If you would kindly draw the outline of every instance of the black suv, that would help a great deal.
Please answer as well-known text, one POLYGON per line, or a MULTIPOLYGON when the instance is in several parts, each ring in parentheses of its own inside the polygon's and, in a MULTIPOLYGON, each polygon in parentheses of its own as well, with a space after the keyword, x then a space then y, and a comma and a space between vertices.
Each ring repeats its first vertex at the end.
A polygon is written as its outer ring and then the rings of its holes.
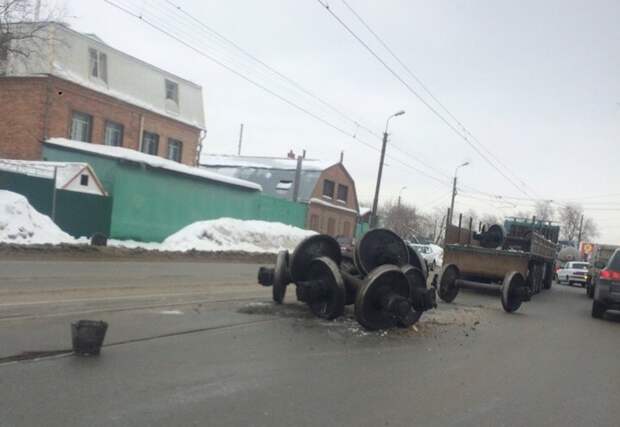
POLYGON ((620 310, 620 249, 617 249, 610 258, 605 268, 600 271, 598 279, 595 284, 594 293, 594 299, 592 307, 592 317, 597 318, 602 318, 605 311, 610 309, 615 310, 620 310))

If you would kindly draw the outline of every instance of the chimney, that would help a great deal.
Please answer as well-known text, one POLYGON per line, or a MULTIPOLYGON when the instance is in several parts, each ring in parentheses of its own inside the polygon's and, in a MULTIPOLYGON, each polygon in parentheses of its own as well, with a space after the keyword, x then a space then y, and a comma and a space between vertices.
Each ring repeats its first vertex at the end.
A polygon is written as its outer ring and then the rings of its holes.
POLYGON ((302 158, 305 159, 306 159, 306 150, 304 149, 302 153, 302 158))
POLYGON ((342 165, 344 158, 344 151, 341 151, 340 156, 340 162, 342 165))

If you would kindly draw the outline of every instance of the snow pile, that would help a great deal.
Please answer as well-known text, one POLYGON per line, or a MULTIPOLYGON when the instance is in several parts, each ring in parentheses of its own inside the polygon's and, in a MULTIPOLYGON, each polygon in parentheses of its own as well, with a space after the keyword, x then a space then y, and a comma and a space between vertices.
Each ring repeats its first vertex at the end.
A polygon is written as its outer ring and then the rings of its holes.
POLYGON ((29 244, 47 244, 76 243, 74 238, 60 229, 49 217, 42 214, 32 207, 24 196, 4 190, 0 190, 0 242, 8 243, 29 244))
POLYGON ((219 218, 221 219, 201 221, 189 225, 167 238, 162 245, 162 250, 185 251, 189 250, 212 251, 236 251, 276 253, 284 249, 293 250, 302 239, 317 233, 281 223, 252 220, 240 220, 229 218, 219 218))
POLYGON ((429 246, 435 255, 436 263, 437 266, 441 267, 443 263, 443 249, 442 247, 435 244, 431 244, 427 245, 429 246))

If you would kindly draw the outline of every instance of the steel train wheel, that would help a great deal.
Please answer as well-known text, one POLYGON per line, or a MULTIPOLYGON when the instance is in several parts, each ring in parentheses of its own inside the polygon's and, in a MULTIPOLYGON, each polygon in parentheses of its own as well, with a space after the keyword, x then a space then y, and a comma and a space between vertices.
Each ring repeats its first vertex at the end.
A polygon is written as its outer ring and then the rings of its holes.
POLYGON ((443 268, 440 276, 438 281, 439 285, 438 294, 443 301, 447 303, 451 303, 455 299, 459 292, 459 288, 456 283, 456 281, 459 277, 460 273, 458 267, 453 264, 449 264, 443 268))
POLYGON ((343 279, 338 266, 333 260, 327 257, 319 257, 311 261, 308 267, 307 273, 307 277, 313 280, 321 280, 325 289, 324 296, 317 301, 307 304, 314 315, 320 318, 331 320, 344 314, 345 300, 345 287, 343 279))
POLYGON ((388 264, 400 267, 409 263, 409 254, 408 245, 395 233, 387 229, 372 229, 363 235, 355 247, 355 260, 359 271, 363 274, 367 274, 379 266, 388 264))
POLYGON ((275 302, 279 304, 283 302, 286 292, 287 285, 290 283, 289 264, 289 251, 279 251, 276 261, 272 289, 272 297, 275 302))

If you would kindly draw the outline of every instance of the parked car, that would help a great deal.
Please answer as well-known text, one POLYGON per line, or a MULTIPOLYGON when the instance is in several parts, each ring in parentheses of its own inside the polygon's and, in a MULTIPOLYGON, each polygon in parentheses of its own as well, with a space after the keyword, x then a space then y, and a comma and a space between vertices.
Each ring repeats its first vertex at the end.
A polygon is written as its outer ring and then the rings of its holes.
POLYGON ((338 236, 337 235, 336 240, 339 244, 343 253, 344 254, 352 258, 353 255, 352 255, 354 247, 354 239, 350 237, 342 236, 338 236))
POLYGON ((438 254, 428 245, 412 243, 410 245, 416 249, 424 259, 426 263, 428 271, 434 270, 438 264, 438 259, 437 261, 438 254))
POLYGON ((596 244, 590 258, 590 266, 587 277, 586 293, 589 298, 593 298, 595 282, 597 281, 601 271, 606 265, 616 249, 620 249, 620 246, 614 245, 602 245, 596 244))
POLYGON ((584 287, 586 286, 589 264, 585 262, 571 261, 573 262, 568 262, 561 268, 556 272, 559 284, 565 283, 571 286, 573 283, 577 283, 584 287))
POLYGON ((603 270, 601 270, 598 278, 595 283, 592 310, 592 317, 597 318, 602 318, 606 310, 620 310, 620 249, 617 249, 612 256, 603 270))

